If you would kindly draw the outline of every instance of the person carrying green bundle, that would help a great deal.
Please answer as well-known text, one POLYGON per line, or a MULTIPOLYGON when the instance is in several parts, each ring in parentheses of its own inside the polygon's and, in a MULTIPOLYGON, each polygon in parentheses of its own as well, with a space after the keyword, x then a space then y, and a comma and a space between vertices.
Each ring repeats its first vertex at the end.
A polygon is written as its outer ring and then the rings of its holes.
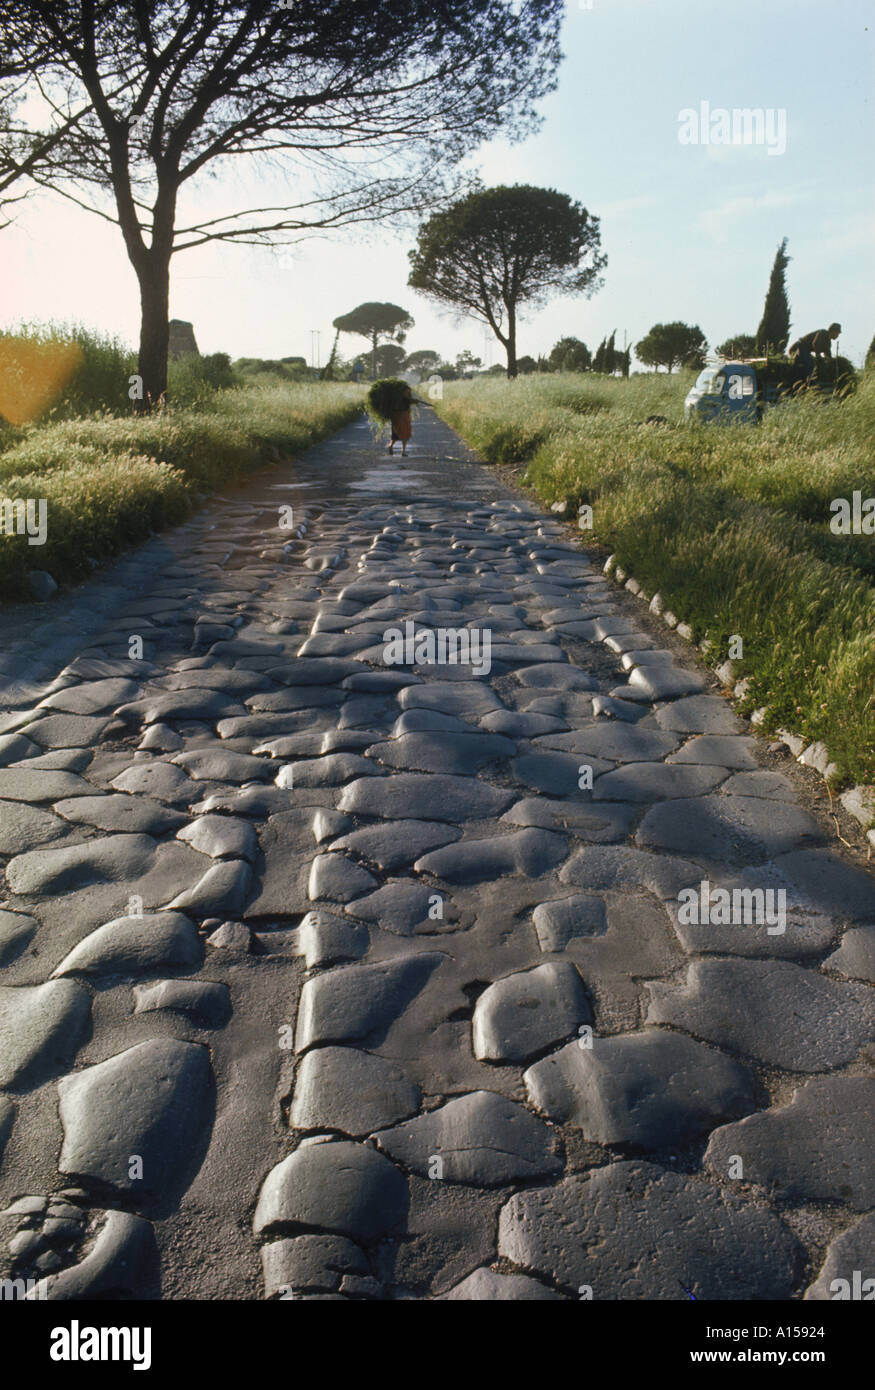
POLYGON ((410 386, 405 380, 390 378, 376 381, 369 391, 367 400, 369 412, 377 418, 390 424, 391 437, 387 452, 393 455, 395 442, 400 442, 402 446, 402 457, 406 456, 408 442, 412 435, 411 412, 413 397, 410 386))

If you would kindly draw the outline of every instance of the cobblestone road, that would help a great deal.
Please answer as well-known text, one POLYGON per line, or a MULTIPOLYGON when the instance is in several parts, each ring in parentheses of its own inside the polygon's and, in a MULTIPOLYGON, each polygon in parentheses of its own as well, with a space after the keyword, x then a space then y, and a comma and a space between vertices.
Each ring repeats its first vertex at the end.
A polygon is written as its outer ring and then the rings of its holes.
POLYGON ((362 421, 149 543, 55 606, 0 615, 4 715, 0 719, 0 1278, 32 1280, 29 1297, 595 1299, 831 1298, 831 1281, 871 1269, 875 1088, 870 1065, 875 878, 839 856, 782 775, 763 770, 756 746, 706 677, 675 658, 553 520, 470 461, 455 435, 424 409, 409 459, 386 458, 362 421), (429 664, 426 634, 453 630, 472 642, 469 664, 429 664), (388 628, 419 633, 415 667, 387 661, 388 628), (759 891, 773 914, 745 926, 733 909, 759 891))

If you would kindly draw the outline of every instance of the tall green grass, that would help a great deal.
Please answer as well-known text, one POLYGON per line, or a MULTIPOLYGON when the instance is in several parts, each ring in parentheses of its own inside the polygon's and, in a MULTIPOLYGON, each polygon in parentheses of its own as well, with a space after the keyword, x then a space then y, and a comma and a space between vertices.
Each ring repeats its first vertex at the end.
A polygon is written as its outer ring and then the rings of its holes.
POLYGON ((829 502, 861 490, 865 498, 875 495, 871 440, 875 434, 875 373, 868 372, 848 401, 801 398, 767 410, 762 425, 684 425, 682 404, 693 374, 638 376, 627 381, 556 375, 512 381, 485 379, 449 384, 438 410, 487 461, 526 464, 523 480, 544 501, 593 506, 594 535, 651 593, 659 589, 669 606, 712 644, 715 660, 727 656, 730 635, 742 635, 745 656, 736 669, 750 680, 746 707, 767 707, 765 729, 788 727, 826 744, 845 779, 875 781, 875 536, 832 534, 829 502), (665 415, 666 425, 643 425, 648 415, 665 415))
POLYGON ((26 597, 28 569, 47 569, 58 582, 80 579, 90 573, 94 564, 185 516, 203 491, 227 486, 267 462, 267 454, 294 456, 362 412, 363 388, 342 384, 252 386, 216 392, 208 402, 149 415, 99 416, 59 421, 15 431, 0 459, 0 495, 15 499, 44 498, 48 501, 48 539, 44 546, 31 547, 24 536, 0 534, 0 598, 26 597))

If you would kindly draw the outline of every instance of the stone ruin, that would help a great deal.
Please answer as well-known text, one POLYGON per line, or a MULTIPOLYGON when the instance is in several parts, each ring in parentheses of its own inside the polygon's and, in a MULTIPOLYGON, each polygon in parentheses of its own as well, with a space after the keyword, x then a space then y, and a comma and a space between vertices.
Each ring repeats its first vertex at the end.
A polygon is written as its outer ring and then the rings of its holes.
POLYGON ((191 354, 200 355, 196 342, 192 323, 187 321, 173 319, 169 320, 169 341, 168 352, 171 359, 191 354))

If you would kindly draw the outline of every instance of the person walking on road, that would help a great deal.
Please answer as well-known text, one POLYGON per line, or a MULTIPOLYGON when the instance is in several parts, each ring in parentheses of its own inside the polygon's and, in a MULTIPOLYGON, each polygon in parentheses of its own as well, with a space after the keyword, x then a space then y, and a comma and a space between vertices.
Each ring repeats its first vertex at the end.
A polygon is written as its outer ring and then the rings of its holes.
POLYGON ((400 403, 402 408, 391 416, 391 438, 387 453, 393 454, 395 442, 400 442, 402 446, 402 457, 406 457, 408 442, 412 435, 411 412, 413 397, 409 385, 407 385, 405 394, 400 403))

